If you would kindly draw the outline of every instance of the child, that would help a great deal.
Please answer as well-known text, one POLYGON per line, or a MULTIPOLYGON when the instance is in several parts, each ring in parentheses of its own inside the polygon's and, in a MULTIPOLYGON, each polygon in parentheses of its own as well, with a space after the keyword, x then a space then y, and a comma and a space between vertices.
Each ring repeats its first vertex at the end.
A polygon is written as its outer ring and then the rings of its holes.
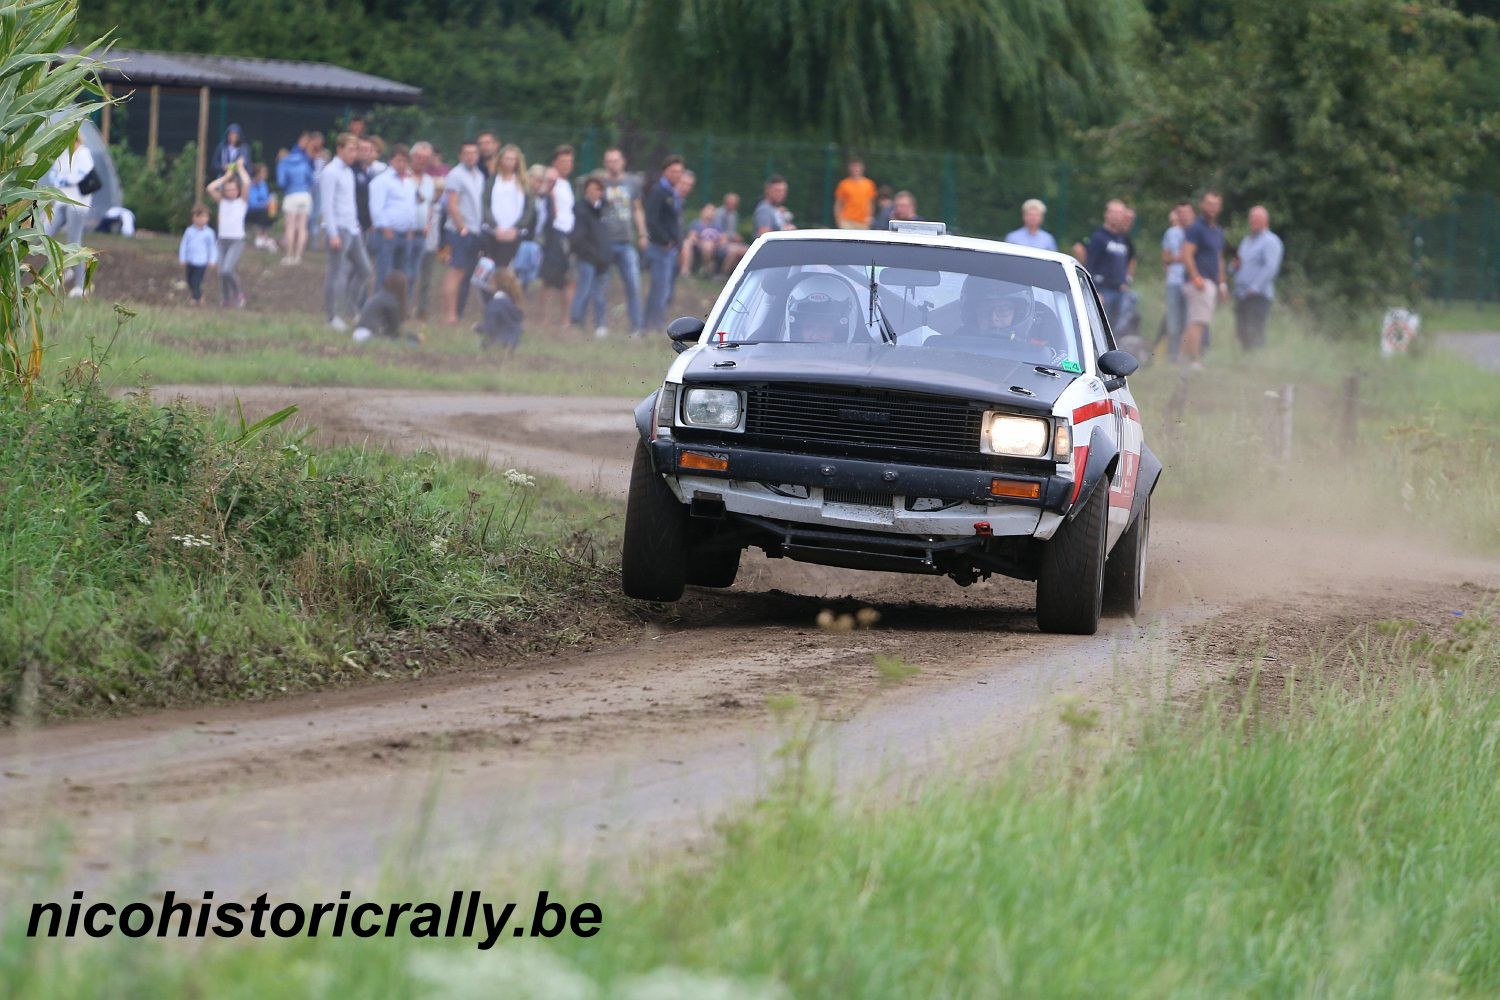
POLYGON ((275 205, 268 181, 268 170, 264 164, 258 164, 253 169, 247 193, 247 222, 255 228, 255 247, 275 253, 279 247, 269 236, 269 230, 272 225, 275 205))
POLYGON ((207 185, 207 192, 218 205, 218 247, 221 290, 221 307, 244 308, 245 299, 238 282, 237 265, 243 251, 248 204, 245 196, 248 185, 248 179, 241 164, 236 160, 229 171, 207 185))
POLYGON ((201 305, 202 284, 206 270, 218 263, 219 257, 216 233, 208 225, 209 209, 201 203, 194 206, 191 214, 192 224, 184 231, 179 248, 179 260, 183 264, 193 306, 201 305))
POLYGON ((473 328, 480 334, 481 348, 501 347, 507 357, 513 354, 521 336, 524 314, 520 308, 521 288, 515 275, 510 269, 497 267, 490 277, 490 288, 493 293, 486 306, 482 321, 473 328))
POLYGON ((363 343, 376 335, 390 339, 403 339, 412 343, 420 343, 421 339, 417 334, 404 332, 402 327, 407 309, 407 278, 403 271, 393 270, 387 273, 380 290, 368 299, 358 315, 353 332, 353 340, 363 343))

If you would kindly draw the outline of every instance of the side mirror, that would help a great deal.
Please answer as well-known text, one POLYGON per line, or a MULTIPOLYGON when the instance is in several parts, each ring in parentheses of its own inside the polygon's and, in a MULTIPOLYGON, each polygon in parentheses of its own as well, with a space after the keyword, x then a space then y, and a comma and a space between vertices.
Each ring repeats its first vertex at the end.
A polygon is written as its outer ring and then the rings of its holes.
POLYGON ((1123 384, 1123 379, 1138 370, 1139 363, 1133 354, 1127 351, 1116 349, 1101 354, 1097 361, 1099 371, 1106 376, 1106 388, 1111 390, 1123 384))
POLYGON ((700 339, 705 328, 705 324, 702 318, 691 316, 683 316, 672 321, 667 328, 667 335, 673 343, 674 350, 680 353, 685 350, 694 342, 700 339))

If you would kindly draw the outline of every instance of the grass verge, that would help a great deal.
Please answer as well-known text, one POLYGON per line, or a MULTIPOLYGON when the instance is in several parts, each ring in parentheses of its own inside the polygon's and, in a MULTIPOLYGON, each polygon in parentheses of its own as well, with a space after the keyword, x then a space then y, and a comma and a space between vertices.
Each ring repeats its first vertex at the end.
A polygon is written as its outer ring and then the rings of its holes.
POLYGON ((86 365, 59 391, 32 408, 0 398, 0 714, 44 717, 228 697, 255 697, 431 668, 447 646, 478 630, 489 646, 514 652, 586 637, 616 621, 606 581, 613 520, 608 504, 550 480, 507 474, 426 453, 400 459, 362 448, 317 452, 272 431, 215 420, 179 402, 159 407, 144 398, 111 399, 86 365))
MULTIPOLYGON (((837 799, 805 770, 805 741, 789 746, 787 777, 766 800, 726 826, 709 854, 635 872, 627 883, 576 878, 568 893, 602 903, 603 930, 590 940, 501 941, 487 954, 468 942, 433 946, 408 939, 264 942, 248 947, 213 941, 189 951, 149 940, 69 944, 25 940, 15 909, 0 936, 0 977, 30 996, 324 995, 577 997, 996 996, 1059 997, 1481 997, 1500 993, 1500 783, 1499 631, 1474 614, 1437 629, 1396 621, 1365 629, 1295 674, 1259 675, 1187 712, 1154 711, 1121 740, 1076 721, 1073 741, 1053 753, 1014 761, 983 781, 939 781, 902 801, 837 799)), ((485 883, 487 892, 524 894, 560 881, 512 872, 485 883)), ((415 893, 398 898, 446 898, 451 886, 415 893)))

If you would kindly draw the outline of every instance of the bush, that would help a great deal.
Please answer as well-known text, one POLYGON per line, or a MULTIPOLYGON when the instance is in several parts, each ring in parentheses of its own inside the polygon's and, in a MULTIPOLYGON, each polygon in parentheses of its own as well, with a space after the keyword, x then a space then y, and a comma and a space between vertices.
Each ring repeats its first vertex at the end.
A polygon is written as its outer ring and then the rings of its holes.
POLYGON ((148 167, 146 157, 132 153, 124 141, 112 146, 111 153, 120 181, 124 204, 135 213, 137 224, 141 229, 168 232, 179 232, 191 223, 191 208, 202 197, 195 187, 196 143, 190 143, 174 156, 168 157, 159 151, 156 168, 148 167))

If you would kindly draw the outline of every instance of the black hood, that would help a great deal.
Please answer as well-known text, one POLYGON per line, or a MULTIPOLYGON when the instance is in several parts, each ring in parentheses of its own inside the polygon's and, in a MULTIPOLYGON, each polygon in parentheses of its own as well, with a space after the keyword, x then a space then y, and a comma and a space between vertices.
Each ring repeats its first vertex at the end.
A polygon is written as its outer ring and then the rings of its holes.
POLYGON ((790 383, 892 390, 1050 411, 1060 394, 1078 376, 1058 370, 1046 375, 1034 365, 994 357, 932 347, 877 345, 756 343, 723 348, 711 345, 698 351, 684 372, 684 382, 743 383, 790 383))

